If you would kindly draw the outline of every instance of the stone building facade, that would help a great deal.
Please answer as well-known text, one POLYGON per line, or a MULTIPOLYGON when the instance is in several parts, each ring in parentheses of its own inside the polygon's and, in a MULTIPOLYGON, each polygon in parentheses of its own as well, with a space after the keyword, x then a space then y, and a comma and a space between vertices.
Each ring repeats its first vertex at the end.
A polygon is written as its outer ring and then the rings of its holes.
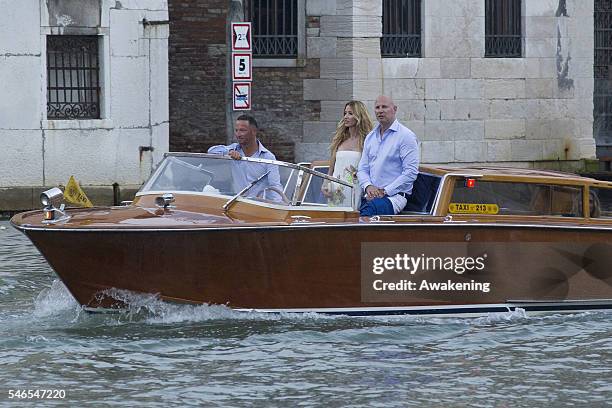
POLYGON ((166 1, 153 0, 24 0, 20 1, 0 0, 3 12, 0 16, 0 138, 3 147, 0 153, 0 210, 16 210, 40 207, 39 192, 50 186, 65 185, 71 175, 75 176, 95 204, 112 203, 117 185, 122 192, 133 191, 149 176, 152 168, 168 149, 168 14, 166 1))
MULTIPOLYGON (((303 17, 299 32, 304 48, 293 61, 254 58, 253 113, 262 124, 261 138, 281 159, 298 161, 328 158, 329 141, 346 101, 360 99, 371 108, 378 93, 391 95, 399 107, 399 119, 416 132, 421 144, 422 161, 428 163, 491 163, 527 167, 580 168, 586 160, 595 158, 595 142, 593 136, 593 53, 594 46, 593 0, 521 0, 521 58, 485 58, 485 0, 421 0, 421 55, 417 58, 382 58, 381 51, 383 0, 295 0, 303 17)), ((170 146, 172 150, 205 150, 210 144, 223 143, 231 139, 228 126, 234 113, 224 108, 231 104, 229 91, 227 30, 229 21, 243 19, 244 1, 170 0, 171 35, 170 40, 170 146)))

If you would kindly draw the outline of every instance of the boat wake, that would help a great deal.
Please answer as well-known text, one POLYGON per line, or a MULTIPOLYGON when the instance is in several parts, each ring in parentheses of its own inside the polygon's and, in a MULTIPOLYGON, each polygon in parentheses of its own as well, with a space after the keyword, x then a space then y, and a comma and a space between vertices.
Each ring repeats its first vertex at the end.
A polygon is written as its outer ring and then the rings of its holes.
POLYGON ((483 325, 524 320, 529 318, 524 309, 518 308, 506 312, 490 313, 482 316, 469 319, 462 317, 436 317, 432 316, 424 317, 407 315, 391 316, 351 316, 339 314, 334 315, 314 312, 268 312, 241 310, 236 310, 224 305, 190 305, 171 303, 161 300, 158 295, 150 294, 142 294, 113 288, 102 292, 103 296, 110 297, 126 305, 126 309, 119 309, 121 314, 133 321, 144 321, 154 324, 168 324, 184 322, 197 322, 217 320, 294 321, 331 321, 348 320, 364 322, 397 324, 407 323, 428 324, 448 324, 456 321, 470 324, 483 325))
POLYGON ((490 313, 482 317, 475 318, 475 324, 488 324, 510 322, 518 321, 522 320, 529 319, 525 309, 521 308, 515 308, 514 310, 510 310, 505 312, 490 313))
POLYGON ((34 316, 39 317, 44 317, 64 313, 68 311, 79 311, 80 307, 78 303, 71 294, 66 287, 60 280, 55 279, 50 287, 42 290, 34 301, 34 316))
MULTIPOLYGON (((199 322, 221 320, 282 321, 336 321, 345 320, 383 324, 392 324, 443 325, 457 323, 479 326, 494 324, 515 323, 532 319, 538 320, 545 316, 529 316, 524 309, 518 308, 505 312, 489 313, 482 316, 469 318, 454 316, 413 316, 409 315, 353 317, 344 315, 330 315, 312 312, 290 313, 286 312, 276 313, 236 310, 224 305, 188 305, 165 302, 157 294, 145 294, 112 288, 105 291, 100 295, 112 298, 124 304, 126 308, 118 309, 86 309, 108 317, 108 314, 98 312, 112 312, 115 317, 111 319, 117 324, 132 322, 142 322, 152 324, 170 324, 186 322, 199 322)), ((79 320, 83 310, 60 280, 55 280, 49 288, 45 289, 39 294, 34 303, 34 317, 40 318, 69 313, 73 322, 79 320)), ((93 315, 88 313, 89 318, 93 315)))
POLYGON ((113 288, 102 292, 103 296, 110 297, 126 305, 125 309, 118 309, 119 312, 130 320, 144 320, 149 323, 158 324, 168 324, 184 322, 197 322, 215 320, 246 320, 275 321, 289 319, 332 319, 336 317, 315 313, 269 313, 253 311, 238 311, 224 305, 212 305, 208 304, 196 305, 175 304, 164 301, 156 294, 142 294, 113 288))
POLYGON ((66 315, 73 323, 83 319, 88 320, 98 320, 95 316, 106 316, 103 320, 109 323, 121 324, 128 322, 142 322, 156 324, 168 324, 184 322, 198 322, 216 320, 249 320, 272 321, 288 319, 299 319, 304 320, 311 319, 332 319, 336 317, 313 313, 267 313, 252 311, 238 311, 223 305, 189 305, 172 303, 161 300, 158 295, 137 293, 113 288, 102 292, 101 296, 110 297, 124 304, 125 308, 117 309, 84 309, 77 302, 61 280, 55 279, 51 286, 42 290, 34 301, 34 309, 31 316, 38 320, 55 316, 66 315), (93 313, 83 313, 85 311, 93 313))

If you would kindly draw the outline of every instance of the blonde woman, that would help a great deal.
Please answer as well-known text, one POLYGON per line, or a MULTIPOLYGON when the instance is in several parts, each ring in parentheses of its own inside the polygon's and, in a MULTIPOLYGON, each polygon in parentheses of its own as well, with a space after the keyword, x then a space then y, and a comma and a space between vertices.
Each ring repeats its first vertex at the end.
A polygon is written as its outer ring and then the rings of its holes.
MULTIPOLYGON (((345 106, 342 120, 339 123, 332 139, 330 148, 331 154, 329 170, 328 174, 346 181, 354 185, 353 192, 355 199, 356 208, 359 208, 359 200, 361 196, 361 192, 357 178, 357 169, 361 156, 366 135, 372 130, 373 124, 366 107, 361 101, 350 101, 345 106)), ((353 200, 349 193, 349 189, 338 184, 325 182, 322 188, 323 193, 327 198, 330 205, 339 206, 352 206, 353 200)))

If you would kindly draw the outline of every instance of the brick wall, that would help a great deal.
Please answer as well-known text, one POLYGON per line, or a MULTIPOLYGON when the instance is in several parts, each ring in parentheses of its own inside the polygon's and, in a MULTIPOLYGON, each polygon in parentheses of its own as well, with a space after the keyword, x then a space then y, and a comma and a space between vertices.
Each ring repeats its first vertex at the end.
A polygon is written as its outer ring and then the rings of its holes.
POLYGON ((228 0, 170 0, 168 4, 170 22, 169 59, 170 151, 205 152, 210 145, 226 143, 225 111, 226 59, 227 55, 226 34, 226 21, 229 4, 228 0))
MULTIPOLYGON (((226 143, 226 106, 233 101, 225 101, 226 71, 226 58, 229 51, 226 42, 226 21, 229 5, 228 0, 169 0, 170 27, 169 50, 170 151, 204 152, 212 145, 226 143)), ((304 101, 303 79, 319 77, 319 59, 308 59, 304 67, 284 68, 255 67, 253 71, 252 108, 251 114, 257 119, 261 129, 259 136, 263 143, 281 160, 293 162, 295 158, 295 144, 303 140, 303 121, 318 121, 320 117, 320 101, 304 101)))
POLYGON ((279 160, 294 162, 295 158, 295 143, 303 140, 303 121, 318 121, 320 116, 320 101, 303 101, 303 80, 307 78, 319 78, 319 59, 308 59, 305 67, 293 68, 255 68, 252 94, 253 102, 253 109, 251 113, 257 120, 261 131, 259 136, 262 142, 276 155, 279 160))

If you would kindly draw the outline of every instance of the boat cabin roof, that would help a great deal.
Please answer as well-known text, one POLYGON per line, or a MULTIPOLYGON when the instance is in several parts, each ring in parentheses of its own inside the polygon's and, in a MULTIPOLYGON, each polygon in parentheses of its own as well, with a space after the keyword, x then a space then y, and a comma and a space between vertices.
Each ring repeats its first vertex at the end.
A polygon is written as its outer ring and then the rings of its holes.
MULTIPOLYGON (((442 177, 448 175, 471 177, 483 177, 497 179, 502 179, 521 181, 527 181, 531 180, 541 182, 554 183, 560 181, 564 184, 570 183, 587 184, 601 186, 612 187, 612 182, 604 181, 582 176, 572 173, 543 169, 536 169, 520 168, 501 166, 482 166, 456 167, 448 165, 420 165, 419 172, 438 176, 442 177)), ((311 163, 300 163, 314 168, 327 167, 330 163, 327 161, 314 161, 311 163)))
POLYGON ((608 186, 612 186, 612 183, 578 175, 559 171, 540 169, 534 169, 518 168, 498 166, 482 166, 462 167, 442 166, 424 165, 419 168, 420 172, 425 173, 442 176, 449 175, 472 177, 476 176, 496 178, 500 177, 521 179, 522 182, 526 179, 537 179, 542 182, 545 178, 549 182, 554 183, 560 181, 567 182, 584 183, 608 186))

